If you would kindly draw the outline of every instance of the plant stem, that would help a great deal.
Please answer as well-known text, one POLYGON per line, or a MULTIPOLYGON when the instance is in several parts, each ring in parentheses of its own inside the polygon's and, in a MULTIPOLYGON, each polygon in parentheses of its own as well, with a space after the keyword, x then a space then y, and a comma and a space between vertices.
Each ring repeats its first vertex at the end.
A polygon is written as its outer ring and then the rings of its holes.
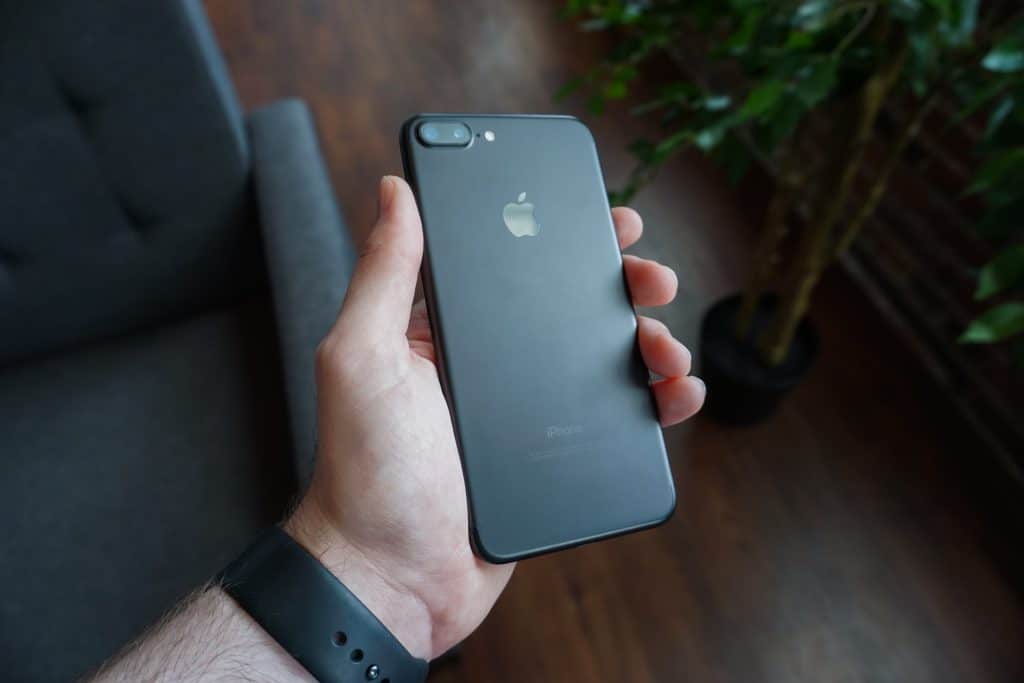
POLYGON ((832 176, 836 178, 834 188, 828 183, 822 186, 822 209, 811 216, 814 223, 801 240, 794 264, 791 290, 783 298, 772 324, 759 341, 759 349, 765 362, 773 366, 780 365, 787 356, 798 325, 804 316, 809 305, 811 296, 831 255, 830 238, 848 200, 856 177, 863 162, 864 154, 873 136, 875 124, 880 110, 899 77, 908 54, 908 43, 904 37, 894 55, 863 84, 860 95, 860 105, 853 133, 842 154, 843 166, 832 176))
POLYGON ((804 174, 800 168, 799 142, 800 136, 799 130, 783 162, 777 186, 767 208, 753 259, 750 278, 744 291, 741 306, 736 316, 734 331, 738 340, 745 340, 750 333, 756 308, 767 285, 776 270, 780 261, 779 249, 787 234, 789 226, 787 219, 797 193, 804 183, 804 174))
POLYGON ((842 40, 832 52, 833 57, 841 56, 850 45, 856 40, 872 21, 874 17, 878 7, 876 3, 869 3, 864 5, 864 12, 861 18, 855 26, 842 40))
POLYGON ((926 97, 917 108, 914 114, 904 127, 894 145, 890 147, 889 152, 873 182, 865 201, 853 218, 844 229, 833 250, 832 259, 837 259, 844 254, 856 238, 864 225, 877 208, 887 189, 891 175, 909 144, 916 138, 924 120, 938 102, 941 88, 936 87, 926 97))

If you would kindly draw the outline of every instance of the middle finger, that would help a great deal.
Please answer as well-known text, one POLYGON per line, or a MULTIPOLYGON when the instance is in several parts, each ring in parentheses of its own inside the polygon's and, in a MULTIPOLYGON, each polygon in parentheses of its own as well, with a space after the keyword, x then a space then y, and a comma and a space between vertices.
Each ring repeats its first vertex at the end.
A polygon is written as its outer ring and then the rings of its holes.
POLYGON ((640 306, 657 306, 664 305, 672 301, 676 294, 678 282, 675 272, 670 268, 654 261, 630 255, 623 255, 623 266, 629 289, 635 305, 640 306))

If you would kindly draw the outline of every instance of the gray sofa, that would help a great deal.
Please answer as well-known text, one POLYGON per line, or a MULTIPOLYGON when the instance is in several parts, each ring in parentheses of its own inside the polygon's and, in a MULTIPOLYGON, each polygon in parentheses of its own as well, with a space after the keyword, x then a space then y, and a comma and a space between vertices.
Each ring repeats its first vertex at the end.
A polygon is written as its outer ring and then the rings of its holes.
POLYGON ((310 471, 315 438, 312 351, 336 315, 354 258, 323 164, 310 114, 298 100, 276 103, 246 115, 241 111, 199 0, 2 0, 0 4, 0 517, 8 527, 0 537, 0 678, 6 681, 65 681, 94 668, 237 553, 260 527, 277 521, 310 471))

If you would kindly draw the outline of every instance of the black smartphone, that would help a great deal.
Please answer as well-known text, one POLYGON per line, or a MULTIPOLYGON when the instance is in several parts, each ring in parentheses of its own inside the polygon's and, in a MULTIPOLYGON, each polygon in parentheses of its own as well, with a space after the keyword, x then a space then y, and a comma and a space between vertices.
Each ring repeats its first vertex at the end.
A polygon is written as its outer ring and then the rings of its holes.
POLYGON ((637 320, 627 287, 593 135, 578 119, 564 116, 424 114, 406 120, 400 135, 405 174, 415 192, 423 221, 425 244, 422 278, 442 382, 462 459, 470 512, 470 534, 476 552, 490 562, 507 562, 657 525, 673 514, 675 491, 647 371, 637 345, 637 320))

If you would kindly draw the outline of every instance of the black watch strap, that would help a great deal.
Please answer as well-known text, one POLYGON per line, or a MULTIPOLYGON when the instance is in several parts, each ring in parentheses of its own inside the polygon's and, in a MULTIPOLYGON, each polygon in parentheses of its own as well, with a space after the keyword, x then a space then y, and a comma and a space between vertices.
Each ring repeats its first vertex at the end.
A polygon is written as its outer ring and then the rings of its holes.
POLYGON ((369 681, 380 683, 422 683, 427 676, 428 662, 412 656, 367 607, 318 561, 284 531, 275 527, 266 532, 220 574, 222 588, 288 652, 321 683, 350 683, 369 681))

